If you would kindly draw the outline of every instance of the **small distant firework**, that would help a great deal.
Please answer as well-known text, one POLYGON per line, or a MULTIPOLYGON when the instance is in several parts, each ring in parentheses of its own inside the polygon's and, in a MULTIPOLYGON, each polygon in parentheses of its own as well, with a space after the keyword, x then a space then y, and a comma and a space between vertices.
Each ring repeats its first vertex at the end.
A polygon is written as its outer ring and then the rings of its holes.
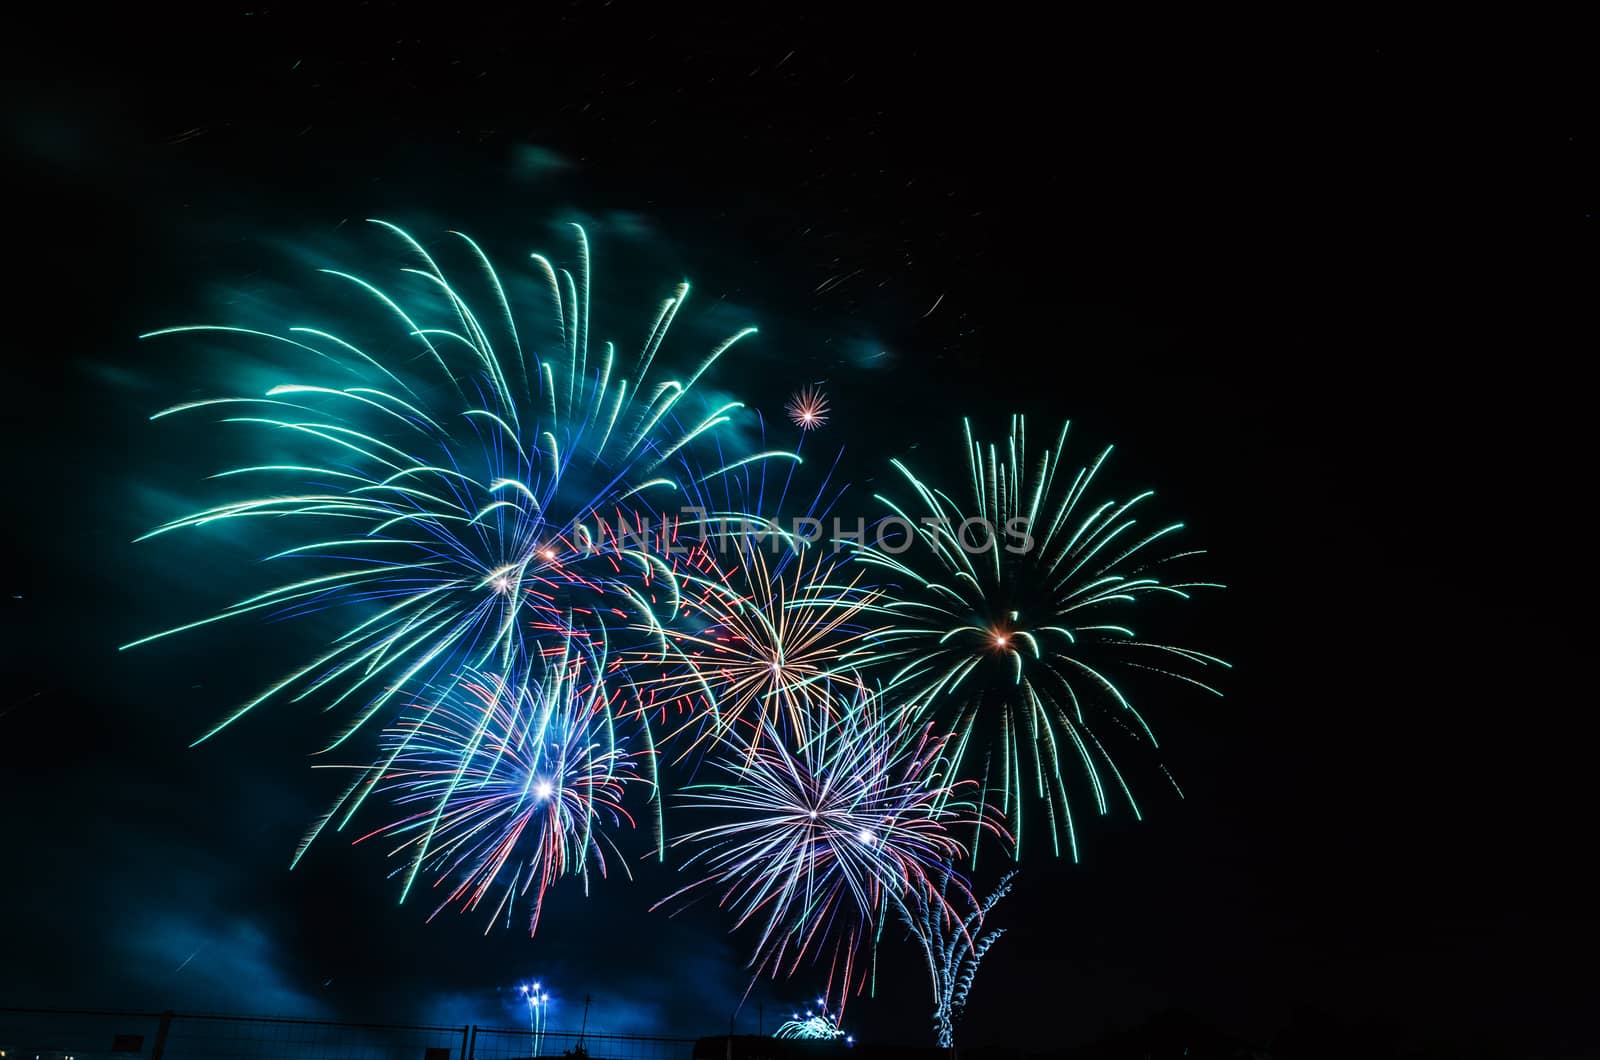
POLYGON ((853 1042, 853 1038, 845 1033, 839 1025, 838 1017, 827 1012, 825 998, 819 998, 817 1002, 819 1009, 794 1013, 792 1018, 781 1024, 773 1036, 782 1039, 823 1040, 853 1042))
POLYGON ((498 886, 500 894, 489 924, 510 919, 513 896, 533 893, 528 932, 536 933, 546 891, 564 875, 580 874, 587 883, 590 864, 604 877, 608 866, 606 848, 627 868, 605 828, 635 823, 621 805, 625 786, 640 779, 639 753, 616 734, 602 684, 581 658, 556 660, 538 683, 490 673, 472 673, 451 684, 442 701, 420 705, 383 735, 389 761, 367 770, 346 803, 362 784, 374 784, 408 814, 356 841, 380 836, 403 840, 392 853, 410 853, 404 898, 419 865, 435 876, 445 895, 429 919, 453 903, 472 911, 498 886))
POLYGON ((829 403, 825 394, 817 387, 808 385, 792 396, 786 407, 790 420, 804 431, 809 431, 825 425, 828 421, 829 403))
POLYGON ((995 905, 1009 893, 1017 872, 1006 873, 988 897, 979 902, 966 893, 967 912, 952 916, 947 896, 951 880, 956 879, 954 867, 947 865, 939 876, 936 889, 914 892, 910 900, 896 903, 901 918, 922 947, 929 969, 934 998, 934 1025, 937 1043, 942 1049, 954 1048, 954 1028, 962 1013, 980 962, 993 944, 1004 934, 1004 928, 983 932, 984 921, 995 905))
POLYGON ((752 965, 757 974, 792 974, 804 957, 832 947, 829 980, 843 997, 865 981, 856 979, 857 951, 887 903, 929 886, 929 874, 965 851, 954 833, 957 828, 996 828, 980 807, 956 796, 976 785, 954 784, 940 773, 945 744, 929 724, 915 724, 860 685, 848 701, 835 706, 811 704, 800 716, 804 724, 800 732, 783 732, 776 717, 763 714, 728 727, 708 764, 720 780, 688 787, 680 800, 686 807, 717 812, 725 822, 677 837, 672 844, 700 847, 684 867, 702 866, 707 875, 658 903, 663 905, 707 887, 717 891, 719 903, 736 912, 735 929, 753 920, 762 926, 752 965))
POLYGON ((899 584, 875 608, 892 626, 876 645, 881 664, 897 668, 885 681, 886 691, 952 731, 956 770, 983 778, 985 793, 995 791, 1020 851, 1025 795, 1043 801, 1051 841, 1059 854, 1064 834, 1076 859, 1077 841, 1063 758, 1080 763, 1101 814, 1108 812, 1107 783, 1119 787, 1137 816, 1139 809, 1089 710, 1097 704, 1110 706, 1099 717, 1134 741, 1155 747, 1154 733, 1114 678, 1116 667, 1171 677, 1220 696, 1215 688, 1178 670, 1228 665, 1213 655, 1141 639, 1129 625, 1141 616, 1140 602, 1156 595, 1188 600, 1191 590, 1221 585, 1168 577, 1168 565, 1201 552, 1163 550, 1182 522, 1141 528, 1140 505, 1152 495, 1148 490, 1124 500, 1096 500, 1088 493, 1111 448, 1075 471, 1062 464, 1067 428, 1030 464, 1023 418, 1018 416, 1003 445, 981 445, 965 430, 971 492, 964 505, 893 460, 918 500, 907 507, 878 494, 911 537, 902 549, 861 544, 856 554, 899 584))

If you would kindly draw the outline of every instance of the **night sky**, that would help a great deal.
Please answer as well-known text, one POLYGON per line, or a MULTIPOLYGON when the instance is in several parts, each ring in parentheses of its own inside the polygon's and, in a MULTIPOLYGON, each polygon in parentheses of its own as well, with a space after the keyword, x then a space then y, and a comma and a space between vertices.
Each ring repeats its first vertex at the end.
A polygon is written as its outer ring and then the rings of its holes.
MULTIPOLYGON (((587 991, 604 1031, 716 1034, 738 1001, 747 942, 711 910, 648 914, 675 874, 639 859, 635 879, 555 892, 537 939, 396 900, 379 851, 327 843, 289 874, 295 842, 340 785, 305 765, 327 722, 311 708, 274 706, 196 750, 185 748, 214 718, 296 660, 315 630, 241 623, 124 654, 115 646, 235 597, 259 550, 129 543, 186 499, 217 458, 145 419, 232 370, 134 337, 152 328, 294 305, 314 264, 371 257, 375 216, 429 235, 464 229, 504 262, 559 244, 561 221, 589 223, 614 321, 645 313, 685 275, 712 321, 758 322, 761 340, 718 381, 776 418, 789 391, 822 380, 835 404, 830 433, 863 497, 899 452, 960 474, 959 417, 1072 419, 1083 445, 1116 442, 1115 484, 1156 488, 1230 590, 1178 617, 1181 636, 1234 662, 1223 700, 1166 689, 1144 699, 1186 800, 1147 787, 1146 816, 1089 820, 1078 865, 1029 851, 961 1032, 966 1043, 1077 1044, 1174 1008, 1254 1042, 1311 1037, 1483 1047, 1493 1056, 1581 1056, 1594 1040, 1593 695, 1588 679, 1589 440, 1596 165, 1593 114, 1579 115, 1581 66, 1560 35, 1451 40, 1375 26, 1035 24, 996 12, 869 21, 866 7, 763 21, 606 5, 500 20, 437 9, 426 20, 371 3, 317 16, 228 5, 182 20, 146 16, 18 29, 7 62, 8 226, 4 691, 0 691, 0 1004, 157 1008, 419 1021, 515 1023, 511 985, 538 974, 557 985, 559 1027, 587 991)), ((886 947, 879 997, 851 1002, 863 1038, 921 1040, 925 983, 908 947, 886 947)), ((758 986, 737 1025, 753 1027, 816 989, 805 978, 758 986)))

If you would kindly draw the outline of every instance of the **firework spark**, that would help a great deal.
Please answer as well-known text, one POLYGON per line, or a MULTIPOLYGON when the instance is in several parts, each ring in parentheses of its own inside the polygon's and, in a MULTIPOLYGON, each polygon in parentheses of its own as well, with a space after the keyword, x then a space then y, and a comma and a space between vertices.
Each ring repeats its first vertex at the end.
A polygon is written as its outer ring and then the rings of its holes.
POLYGON ((548 1019, 551 997, 538 980, 530 985, 524 984, 521 988, 521 993, 526 1003, 529 1017, 531 1056, 538 1057, 542 1055, 542 1041, 548 1019))
POLYGON ((550 324, 521 327, 502 280, 478 245, 462 235, 461 248, 480 273, 488 301, 475 309, 422 244, 391 224, 376 222, 400 239, 421 265, 403 270, 389 291, 353 274, 323 270, 357 296, 347 311, 356 317, 363 298, 422 369, 392 367, 346 339, 318 327, 292 327, 282 334, 225 326, 172 327, 150 335, 209 333, 289 350, 322 373, 254 395, 188 402, 152 418, 196 411, 222 413, 226 423, 265 433, 259 441, 292 447, 288 458, 223 471, 217 478, 264 481, 268 491, 171 520, 145 537, 229 522, 267 523, 295 536, 272 560, 317 568, 306 576, 241 599, 218 614, 134 641, 125 648, 236 617, 297 617, 338 608, 354 614, 324 652, 224 717, 197 744, 272 698, 304 699, 316 694, 358 707, 333 747, 380 713, 398 692, 474 668, 513 669, 527 665, 538 632, 571 620, 592 636, 607 618, 627 619, 652 596, 674 606, 671 566, 612 527, 650 522, 651 496, 679 498, 733 466, 793 454, 759 453, 704 474, 687 458, 693 442, 711 437, 742 406, 732 401, 681 423, 677 418, 697 380, 753 327, 718 344, 687 376, 656 381, 650 368, 690 290, 686 283, 661 305, 629 376, 613 344, 591 350, 589 244, 579 228, 576 274, 533 254, 534 272, 547 289, 550 324), (653 577, 664 584, 642 592, 653 577))
POLYGON ((929 970, 934 1003, 934 1029, 939 1048, 954 1048, 954 1029, 962 1013, 980 962, 1006 929, 999 928, 984 932, 984 921, 997 903, 1010 893, 1016 872, 1007 873, 987 898, 979 902, 967 895, 968 908, 962 916, 951 916, 947 896, 951 881, 957 878, 953 867, 946 866, 935 890, 914 892, 910 900, 896 903, 901 918, 921 947, 929 970))
POLYGON ((489 673, 472 673, 452 685, 441 702, 420 705, 383 735, 392 758, 384 769, 365 780, 390 795, 406 815, 356 841, 381 837, 401 839, 391 854, 409 853, 408 863, 420 859, 446 894, 429 919, 454 903, 473 911, 498 887, 499 896, 489 925, 510 918, 513 896, 533 893, 528 932, 536 932, 546 893, 563 875, 582 875, 586 891, 590 865, 603 877, 608 869, 607 846, 626 872, 626 864, 604 829, 635 823, 621 803, 625 787, 641 779, 640 758, 614 730, 604 688, 581 656, 555 661, 540 682, 489 673))
POLYGON ((828 421, 829 403, 825 394, 816 386, 806 386, 792 396, 786 407, 790 420, 804 431, 809 431, 825 425, 828 421))
POLYGON ((819 1009, 806 1009, 803 1014, 798 1011, 794 1012, 792 1018, 783 1022, 775 1032, 774 1037, 782 1039, 821 1040, 845 1040, 853 1043, 853 1038, 845 1033, 839 1025, 837 1016, 827 1011, 825 998, 819 998, 817 1002, 819 1009))
POLYGON ((683 755, 720 738, 732 725, 745 723, 754 748, 770 732, 803 733, 807 716, 838 701, 841 689, 847 694, 859 680, 849 668, 856 658, 870 654, 866 642, 880 630, 860 620, 878 594, 860 585, 860 575, 848 581, 833 581, 833 565, 819 554, 811 556, 804 550, 772 558, 757 544, 741 542, 725 567, 709 564, 680 578, 682 608, 676 620, 643 627, 656 638, 659 648, 635 656, 651 675, 639 682, 639 701, 644 709, 686 718, 675 732, 697 731, 683 755))
POLYGON ((959 797, 976 785, 952 782, 941 773, 945 744, 930 724, 916 725, 905 713, 886 707, 877 694, 858 685, 847 703, 802 710, 803 730, 785 733, 773 715, 761 715, 728 728, 710 765, 719 780, 689 787, 681 799, 687 807, 722 814, 725 822, 679 836, 672 844, 699 847, 684 867, 700 866, 707 874, 657 905, 712 888, 736 914, 735 928, 759 922, 760 934, 752 964, 756 974, 792 974, 804 958, 831 947, 829 983, 844 995, 865 984, 857 954, 887 902, 929 886, 930 872, 965 850, 953 831, 964 826, 997 829, 980 807, 959 797))
POLYGON ((856 554, 899 584, 873 608, 892 623, 877 645, 882 662, 895 668, 885 688, 950 728, 956 767, 984 777, 985 790, 995 790, 1020 850, 1025 792, 1043 801, 1055 850, 1064 834, 1076 858, 1077 844, 1064 759, 1080 762, 1101 813, 1108 812, 1107 787, 1114 783, 1138 815, 1139 807, 1091 720, 1091 707, 1109 705, 1099 716, 1130 738, 1155 747, 1155 735, 1112 674, 1119 668, 1158 673, 1218 694, 1211 686, 1170 666, 1193 668, 1228 665, 1210 654, 1142 639, 1131 629, 1148 597, 1188 598, 1196 588, 1221 588, 1217 583, 1167 579, 1168 565, 1199 552, 1162 550, 1184 524, 1141 526, 1147 491, 1125 500, 1096 500, 1089 495, 1110 448, 1086 466, 1068 471, 1062 461, 1067 428, 1029 466, 1024 420, 1017 416, 1004 446, 978 444, 966 428, 971 491, 966 508, 935 486, 926 484, 898 459, 893 462, 918 499, 911 507, 878 495, 910 538, 898 548, 860 544, 856 554))

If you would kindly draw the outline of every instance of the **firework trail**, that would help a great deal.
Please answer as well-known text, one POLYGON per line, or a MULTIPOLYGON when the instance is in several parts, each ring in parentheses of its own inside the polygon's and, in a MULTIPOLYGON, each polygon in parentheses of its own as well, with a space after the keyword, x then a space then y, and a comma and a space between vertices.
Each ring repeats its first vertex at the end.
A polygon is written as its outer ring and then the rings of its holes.
POLYGON ((828 984, 844 995, 866 983, 858 953, 888 903, 929 885, 931 871, 965 852, 954 831, 968 826, 999 830, 980 806, 957 796, 977 785, 951 782, 939 772, 944 760, 944 741, 932 728, 884 705, 878 695, 859 684, 845 704, 814 704, 799 714, 805 725, 799 733, 785 732, 776 714, 760 714, 729 727, 707 763, 717 780, 688 786, 680 800, 686 807, 717 814, 723 822, 678 836, 672 845, 698 847, 683 867, 706 873, 656 906, 710 891, 736 915, 735 930, 750 922, 760 927, 752 964, 756 977, 792 973, 806 956, 831 950, 828 984))
POLYGON ((909 901, 896 902, 900 917, 921 946, 929 971, 934 1004, 934 1025, 938 1047, 950 1050, 954 1045, 954 1028, 962 1013, 981 959, 1004 933, 1004 928, 983 932, 984 921, 997 903, 1009 894, 1017 872, 1006 873, 988 897, 978 902, 962 887, 968 906, 964 915, 952 916, 947 896, 951 882, 958 879, 952 866, 946 866, 935 890, 913 892, 909 901))
POLYGON ((587 893, 590 867, 605 877, 610 858, 628 869, 606 829, 635 823, 622 804, 625 787, 642 780, 641 759, 647 757, 616 732, 605 689, 581 654, 551 664, 537 683, 520 676, 471 672, 449 686, 441 701, 415 707, 384 733, 383 742, 392 756, 381 772, 364 771, 368 782, 387 794, 404 816, 358 839, 357 843, 380 837, 398 840, 390 855, 408 854, 407 866, 420 860, 444 896, 428 919, 454 903, 468 913, 496 894, 489 926, 511 918, 513 896, 532 894, 529 933, 536 932, 547 891, 565 875, 581 875, 587 893))
POLYGON ((538 1057, 542 1056, 542 1041, 550 1005, 550 995, 541 988, 540 982, 536 981, 530 985, 522 985, 521 992, 527 1005, 530 1025, 530 1057, 538 1057))
POLYGON ((386 322, 388 357, 375 356, 344 337, 318 327, 290 327, 283 335, 224 325, 167 328, 145 337, 212 333, 288 349, 325 374, 251 395, 188 402, 151 418, 206 411, 292 450, 290 459, 229 469, 217 479, 261 482, 264 492, 173 519, 145 538, 216 523, 267 520, 292 540, 268 558, 316 568, 315 573, 244 598, 215 615, 133 641, 126 648, 243 615, 280 618, 345 608, 350 622, 323 653, 225 716, 197 744, 276 696, 298 701, 321 692, 331 709, 348 702, 356 708, 336 747, 405 690, 485 666, 504 673, 525 666, 539 633, 569 625, 601 638, 608 620, 619 626, 656 602, 675 609, 674 571, 660 550, 617 528, 653 526, 659 536, 676 536, 676 523, 650 518, 657 498, 676 502, 735 467, 798 454, 759 452, 702 472, 688 456, 742 407, 731 401, 679 422, 696 383, 733 345, 756 330, 748 327, 715 347, 685 376, 657 380, 650 370, 690 290, 686 283, 661 305, 631 366, 610 342, 591 347, 589 243, 576 225, 579 263, 574 273, 533 254, 533 271, 545 287, 550 327, 523 327, 499 275, 473 240, 458 237, 488 297, 475 307, 422 245, 396 226, 375 222, 399 238, 419 264, 403 270, 389 290, 349 272, 322 270, 386 322))
POLYGON ((1059 854, 1063 832, 1076 859, 1077 844, 1064 760, 1080 764, 1101 813, 1108 812, 1107 787, 1116 785, 1137 815, 1140 810, 1091 717, 1148 746, 1156 746, 1154 733, 1120 686, 1118 670, 1152 672, 1221 694, 1182 671, 1228 664, 1203 652, 1141 639, 1133 630, 1148 597, 1188 598, 1196 588, 1222 588, 1216 583, 1168 579, 1168 565, 1201 552, 1166 550, 1183 523, 1150 526, 1141 515, 1150 491, 1122 500, 1099 500, 1091 492, 1111 448, 1076 470, 1063 463, 1067 426, 1030 462, 1024 420, 1019 415, 1002 446, 978 444, 965 426, 971 493, 961 501, 925 482, 900 460, 892 461, 916 496, 908 506, 877 494, 909 540, 855 546, 858 559, 885 572, 897 587, 872 608, 892 626, 877 644, 878 664, 889 670, 884 690, 953 732, 951 756, 959 774, 982 776, 985 792, 995 791, 1020 853, 1025 793, 1044 802, 1052 844, 1059 854))

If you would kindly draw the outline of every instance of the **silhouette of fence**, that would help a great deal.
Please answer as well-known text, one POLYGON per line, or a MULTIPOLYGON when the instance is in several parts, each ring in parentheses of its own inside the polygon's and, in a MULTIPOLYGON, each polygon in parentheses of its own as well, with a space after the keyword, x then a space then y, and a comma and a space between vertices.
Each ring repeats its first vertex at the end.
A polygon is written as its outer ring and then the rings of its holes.
POLYGON ((545 1031, 536 1037, 527 1029, 354 1023, 314 1020, 167 1013, 0 1008, 0 1060, 241 1060, 534 1060, 693 1060, 694 1039, 545 1031))

